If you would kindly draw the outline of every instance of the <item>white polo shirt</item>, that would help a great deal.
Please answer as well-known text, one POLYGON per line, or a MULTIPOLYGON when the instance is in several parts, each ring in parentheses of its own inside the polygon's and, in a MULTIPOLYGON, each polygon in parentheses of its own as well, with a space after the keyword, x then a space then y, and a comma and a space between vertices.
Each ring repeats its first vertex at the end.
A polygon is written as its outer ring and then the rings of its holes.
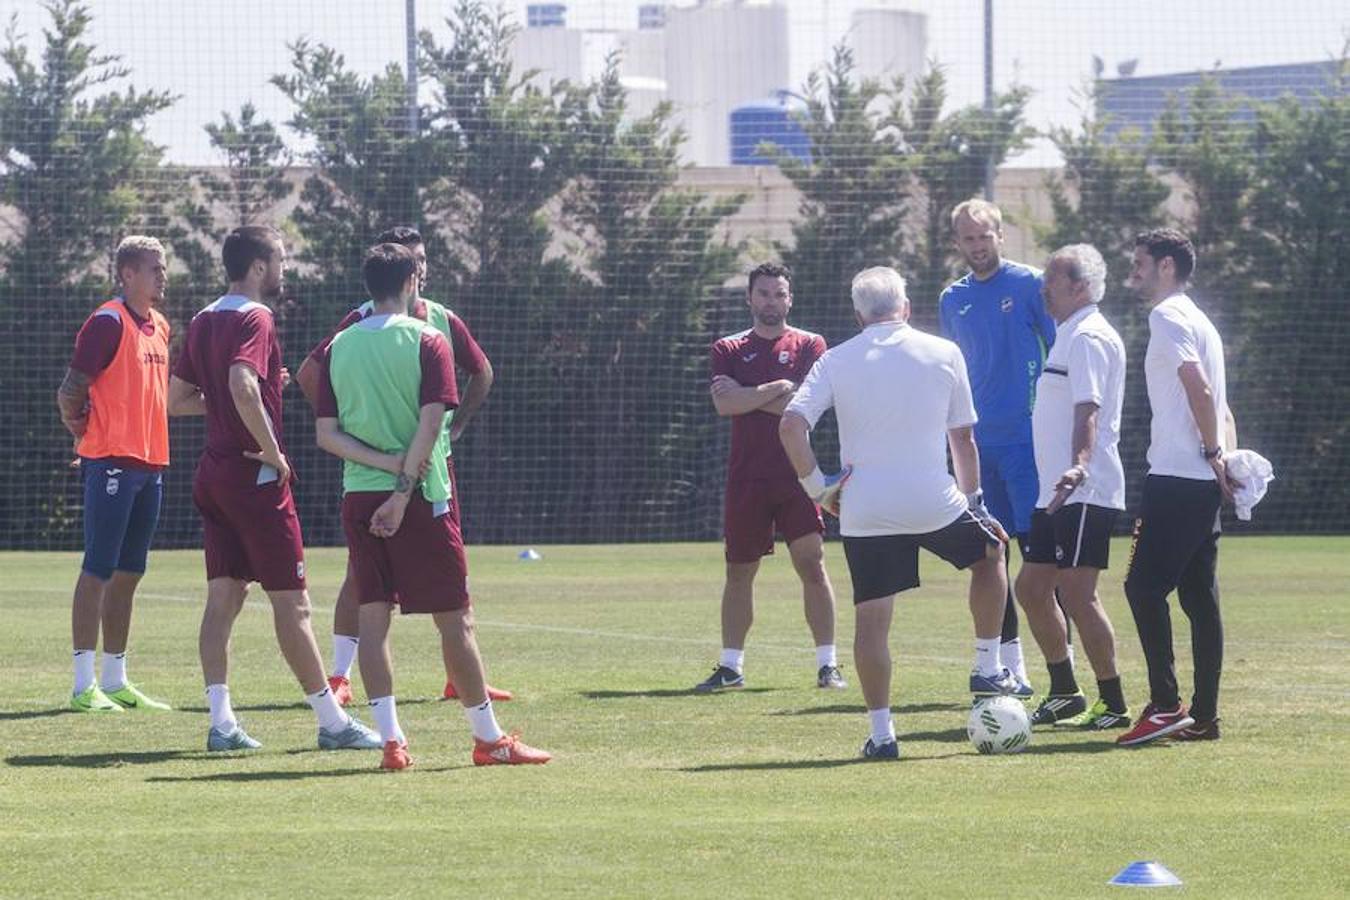
POLYGON ((1178 371, 1182 363, 1197 362, 1209 382, 1216 411, 1219 435, 1223 434, 1227 406, 1225 366, 1222 340, 1208 317, 1185 294, 1176 294, 1159 303, 1149 314, 1150 335, 1145 362, 1147 389, 1151 410, 1151 442, 1148 452, 1149 474, 1215 481, 1213 469, 1201 454, 1201 435, 1192 414, 1178 371))
POLYGON ((815 364, 785 411, 801 415, 813 427, 827 409, 834 407, 839 428, 841 464, 854 466, 841 495, 841 533, 848 537, 929 533, 953 523, 968 506, 947 466, 947 429, 972 425, 977 421, 965 362, 956 344, 895 321, 869 325, 858 335, 825 353, 815 364))
POLYGON ((1035 455, 1040 488, 1036 506, 1043 509, 1052 501, 1059 477, 1073 465, 1073 436, 1076 405, 1091 402, 1098 407, 1096 439, 1087 466, 1087 478, 1069 497, 1065 503, 1082 503, 1121 510, 1125 508, 1124 474, 1118 448, 1126 368, 1126 353, 1119 335, 1094 304, 1087 305, 1058 325, 1055 340, 1038 381, 1032 417, 1035 455))

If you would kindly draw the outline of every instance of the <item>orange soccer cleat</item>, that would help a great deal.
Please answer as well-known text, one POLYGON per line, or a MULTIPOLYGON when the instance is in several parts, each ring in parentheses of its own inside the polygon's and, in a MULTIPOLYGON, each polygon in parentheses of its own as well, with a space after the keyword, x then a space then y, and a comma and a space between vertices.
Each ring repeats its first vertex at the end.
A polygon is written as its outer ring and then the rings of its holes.
MULTIPOLYGON (((513 694, 511 691, 500 689, 487 685, 486 688, 488 699, 495 701, 509 701, 513 699, 513 694)), ((459 696, 452 681, 447 680, 443 694, 443 699, 459 699, 459 696)))
POLYGON ((495 742, 487 742, 476 739, 472 756, 474 764, 478 766, 543 764, 549 762, 552 757, 548 752, 528 746, 520 741, 518 734, 505 735, 495 742))
POLYGON ((328 678, 328 685, 334 697, 340 706, 344 707, 348 705, 352 702, 353 698, 350 681, 346 676, 338 675, 333 675, 328 678))
POLYGON ((414 763, 407 750, 407 744, 392 740, 386 742, 383 748, 383 756, 380 767, 385 770, 395 771, 410 768, 414 763))

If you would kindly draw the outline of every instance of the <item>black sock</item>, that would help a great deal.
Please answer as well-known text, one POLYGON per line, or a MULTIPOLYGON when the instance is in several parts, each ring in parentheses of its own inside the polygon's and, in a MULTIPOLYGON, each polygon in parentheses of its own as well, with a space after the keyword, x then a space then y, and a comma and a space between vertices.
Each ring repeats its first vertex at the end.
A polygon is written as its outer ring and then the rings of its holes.
POLYGON ((1079 691, 1075 677, 1071 660, 1066 659, 1061 662, 1047 664, 1051 684, 1049 692, 1053 695, 1072 695, 1079 691))
POLYGON ((1124 714, 1126 710, 1126 705, 1124 700, 1120 676, 1109 679, 1097 681, 1099 696, 1106 704, 1109 712, 1116 714, 1124 714))

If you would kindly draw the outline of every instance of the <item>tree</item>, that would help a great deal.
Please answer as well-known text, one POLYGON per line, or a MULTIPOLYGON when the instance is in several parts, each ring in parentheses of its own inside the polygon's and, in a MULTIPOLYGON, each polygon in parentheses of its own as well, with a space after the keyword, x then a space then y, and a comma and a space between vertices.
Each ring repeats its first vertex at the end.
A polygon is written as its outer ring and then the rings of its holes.
POLYGON ((543 91, 529 84, 534 72, 515 73, 509 52, 516 29, 505 12, 474 0, 460 0, 448 20, 451 40, 442 47, 428 31, 420 36, 426 71, 435 93, 425 114, 429 156, 444 175, 430 190, 437 223, 448 239, 455 309, 465 312, 482 344, 495 358, 511 360, 509 376, 500 378, 490 403, 496 412, 480 416, 467 436, 465 481, 497 499, 472 520, 477 535, 502 540, 519 533, 521 523, 540 528, 549 516, 510 507, 503 498, 524 497, 537 504, 554 493, 556 462, 549 443, 512 439, 519 422, 545 422, 556 409, 548 400, 549 372, 543 349, 552 332, 559 299, 568 296, 577 271, 564 254, 549 252, 553 236, 545 210, 577 175, 580 127, 589 92, 564 83, 543 91), (511 468, 489 464, 509 459, 511 468))
POLYGON ((68 359, 73 332, 108 290, 106 263, 129 223, 160 217, 141 187, 156 170, 162 153, 144 134, 146 119, 174 102, 169 94, 120 86, 131 73, 116 56, 100 54, 84 37, 92 19, 89 8, 73 0, 54 0, 45 6, 50 18, 39 63, 32 62, 12 19, 0 57, 7 71, 0 79, 0 204, 18 211, 18 235, 0 244, 0 314, 15 322, 28 310, 39 309, 50 320, 69 324, 65 332, 11 328, 0 334, 0 395, 5 396, 7 425, 0 440, 0 463, 13 483, 30 485, 35 504, 7 503, 0 507, 0 542, 10 547, 67 542, 72 536, 68 469, 70 440, 53 412, 53 398, 68 359))
MULTIPOLYGON (((300 258, 313 276, 346 296, 335 305, 350 304, 351 293, 359 290, 363 253, 378 232, 395 225, 425 226, 428 222, 425 185, 432 180, 434 170, 426 164, 427 145, 420 130, 415 134, 409 127, 405 73, 392 62, 381 73, 365 78, 347 68, 344 57, 329 47, 301 39, 290 45, 292 73, 274 76, 271 81, 297 108, 287 124, 309 143, 301 157, 315 170, 302 187, 300 203, 291 217, 305 244, 300 258)), ((427 229, 429 258, 442 261, 444 249, 431 229, 427 229)))
POLYGON ((1246 197, 1247 225, 1242 234, 1243 267, 1250 275, 1250 301, 1243 307, 1242 330, 1248 335, 1232 394, 1242 446, 1252 446, 1272 458, 1279 473, 1287 474, 1261 508, 1261 520, 1281 529, 1345 530, 1350 499, 1345 473, 1350 470, 1350 384, 1343 361, 1350 357, 1350 334, 1343 311, 1344 287, 1350 274, 1348 211, 1350 206, 1350 69, 1342 58, 1339 73, 1323 95, 1304 105, 1291 98, 1258 107, 1252 138, 1252 178, 1246 197))
POLYGON ((852 331, 847 302, 852 276, 867 266, 897 264, 904 244, 902 227, 912 203, 908 200, 910 175, 894 112, 897 92, 873 79, 856 80, 853 53, 845 44, 835 46, 832 59, 823 72, 812 72, 803 89, 807 105, 799 118, 811 144, 811 159, 807 163, 778 152, 775 157, 782 172, 800 192, 800 221, 793 226, 793 242, 779 246, 782 258, 794 270, 794 297, 813 306, 812 319, 823 324, 833 339, 852 331), (890 104, 892 113, 880 108, 890 104))
POLYGON ((707 427, 691 427, 673 414, 684 397, 703 402, 708 334, 705 312, 709 293, 734 273, 738 248, 719 235, 718 227, 745 202, 743 194, 715 200, 677 185, 679 149, 685 135, 671 124, 672 105, 663 103, 645 117, 628 123, 626 89, 620 84, 618 56, 611 56, 601 77, 591 92, 578 155, 580 174, 568 196, 565 219, 580 242, 584 278, 578 279, 567 302, 559 305, 548 349, 553 391, 559 402, 581 402, 595 414, 587 420, 569 420, 565 444, 577 458, 565 504, 595 526, 597 539, 622 539, 634 509, 642 509, 648 527, 676 529, 689 508, 687 490, 709 441, 713 417, 703 417, 707 427), (647 462, 639 466, 621 464, 638 458, 647 462))
POLYGON ((1152 151, 1158 164, 1180 177, 1187 210, 1183 224, 1204 264, 1198 275, 1211 291, 1212 308, 1221 313, 1229 302, 1238 302, 1249 281, 1250 258, 1244 246, 1244 224, 1248 218, 1248 186, 1253 176, 1252 126, 1241 119, 1241 103, 1225 95, 1215 77, 1206 78, 1186 94, 1184 109, 1174 96, 1157 123, 1152 151))
POLYGON ((220 154, 223 171, 204 170, 194 173, 188 197, 177 202, 177 214, 186 225, 173 237, 174 254, 188 271, 194 285, 203 286, 220 281, 217 247, 232 228, 262 221, 264 214, 293 192, 294 186, 285 176, 293 158, 273 123, 258 118, 256 108, 250 103, 244 103, 236 116, 224 111, 220 121, 205 126, 212 148, 220 154))

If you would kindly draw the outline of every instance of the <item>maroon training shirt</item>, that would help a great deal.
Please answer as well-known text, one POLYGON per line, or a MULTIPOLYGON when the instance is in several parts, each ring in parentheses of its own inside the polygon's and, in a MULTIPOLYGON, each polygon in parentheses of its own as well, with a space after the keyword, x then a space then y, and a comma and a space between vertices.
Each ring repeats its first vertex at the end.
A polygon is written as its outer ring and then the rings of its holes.
POLYGON ((200 311, 190 323, 186 343, 173 372, 177 377, 198 387, 205 397, 207 433, 205 454, 218 464, 212 469, 226 474, 229 481, 240 484, 254 484, 261 464, 244 456, 244 451, 256 452, 260 450, 238 413, 229 386, 229 368, 237 363, 246 365, 258 375, 263 406, 278 444, 284 452, 282 413, 281 349, 276 334, 272 311, 262 304, 238 295, 226 295, 200 311))
MULTIPOLYGON (((789 326, 783 335, 775 339, 762 338, 751 329, 719 339, 712 346, 710 354, 711 375, 728 375, 744 387, 755 386, 786 378, 799 386, 814 363, 826 350, 825 339, 819 335, 789 326)), ((778 433, 779 415, 757 410, 746 414, 732 417, 732 437, 727 477, 729 481, 796 479, 796 475, 782 447, 778 433)))
MULTIPOLYGON (((487 366, 487 357, 462 319, 448 310, 451 332, 450 338, 454 364, 472 376, 482 373, 487 366)), ((367 303, 348 312, 333 332, 311 351, 310 358, 316 363, 322 363, 334 337, 347 328, 373 314, 373 304, 367 303)), ((408 312, 411 316, 424 322, 428 319, 424 298, 417 298, 408 312)))

